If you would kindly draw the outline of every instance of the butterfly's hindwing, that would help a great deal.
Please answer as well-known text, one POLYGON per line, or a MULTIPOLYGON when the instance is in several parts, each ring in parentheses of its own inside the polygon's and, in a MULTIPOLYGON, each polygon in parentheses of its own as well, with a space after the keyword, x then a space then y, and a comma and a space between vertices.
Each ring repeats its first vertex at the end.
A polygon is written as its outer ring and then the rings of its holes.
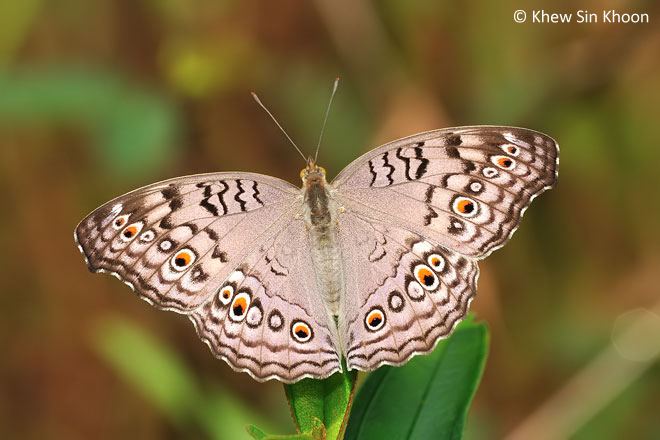
POLYGON ((372 370, 383 364, 398 365, 405 363, 414 354, 430 352, 439 340, 449 335, 454 326, 465 316, 470 302, 476 292, 478 269, 475 261, 447 249, 405 229, 390 227, 356 213, 350 214, 342 231, 343 252, 347 255, 347 295, 342 304, 339 325, 348 367, 363 370, 372 370), (373 263, 368 265, 358 263, 367 260, 373 263))
POLYGON ((218 357, 225 358, 234 369, 248 371, 254 377, 263 381, 274 377, 286 382, 292 382, 304 377, 326 377, 340 369, 338 339, 334 323, 327 313, 317 288, 309 250, 305 245, 305 227, 301 220, 293 220, 270 240, 265 242, 258 251, 247 257, 218 290, 217 294, 191 315, 200 336, 218 357))

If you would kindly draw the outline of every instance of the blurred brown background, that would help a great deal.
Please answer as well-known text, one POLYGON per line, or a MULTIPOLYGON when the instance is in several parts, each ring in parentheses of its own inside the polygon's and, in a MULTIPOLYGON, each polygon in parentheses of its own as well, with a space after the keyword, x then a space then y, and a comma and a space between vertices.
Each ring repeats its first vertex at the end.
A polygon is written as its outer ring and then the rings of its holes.
POLYGON ((0 250, 0 438, 246 438, 242 425, 252 422, 281 433, 293 430, 280 384, 259 384, 213 358, 185 318, 151 308, 113 278, 89 274, 72 240, 72 230, 80 219, 103 202, 139 186, 173 176, 214 171, 243 170, 273 175, 298 183, 302 161, 248 94, 255 89, 299 144, 309 152, 314 148, 332 82, 338 74, 342 79, 319 158, 332 176, 369 147, 418 131, 466 124, 506 124, 534 128, 556 137, 562 148, 558 187, 536 200, 510 243, 483 263, 479 294, 472 308, 492 329, 491 351, 484 378, 469 417, 466 438, 660 438, 660 329, 659 247, 660 79, 660 9, 657 2, 534 2, 534 8, 560 12, 616 10, 649 13, 650 24, 516 24, 512 14, 518 9, 532 10, 528 2, 371 1, 106 0, 0 1, 0 250))

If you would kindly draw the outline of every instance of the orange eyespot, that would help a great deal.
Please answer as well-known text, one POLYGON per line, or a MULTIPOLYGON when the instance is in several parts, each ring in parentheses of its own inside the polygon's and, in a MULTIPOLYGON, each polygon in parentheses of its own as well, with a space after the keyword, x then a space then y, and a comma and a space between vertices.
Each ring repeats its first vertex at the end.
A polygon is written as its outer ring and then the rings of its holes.
POLYGON ((195 254, 191 250, 187 249, 182 249, 175 254, 172 258, 171 263, 175 270, 180 271, 187 269, 195 260, 195 254))
POLYGON ((439 272, 443 270, 445 265, 445 262, 443 257, 437 254, 433 254, 428 256, 427 261, 430 266, 435 272, 439 272))
POLYGON ((128 219, 129 215, 130 214, 125 214, 118 217, 114 220, 112 224, 114 229, 118 230, 119 229, 125 225, 128 219))
POLYGON ((244 298, 240 297, 242 298, 237 298, 234 302, 232 306, 233 312, 236 316, 240 316, 244 314, 247 307, 247 302, 244 298))
POLYGON ((491 160, 494 164, 503 169, 508 170, 513 169, 516 165, 514 160, 507 156, 495 156, 491 158, 491 160))
POLYGON ((382 310, 378 308, 374 308, 368 312, 365 319, 365 324, 368 330, 372 331, 376 331, 383 327, 385 323, 385 316, 382 310))
POLYGON ((230 285, 228 285, 224 287, 219 291, 219 298, 222 303, 222 304, 226 305, 230 302, 234 292, 234 288, 230 285))
POLYGON ((240 321, 246 316, 247 312, 250 302, 250 295, 246 292, 239 292, 234 299, 231 305, 229 313, 230 317, 235 321, 240 321))
POLYGON ((477 214, 477 203, 473 200, 469 198, 465 197, 455 197, 452 208, 454 212, 464 217, 472 217, 477 214))
POLYGON ((460 200, 457 206, 458 211, 462 213, 467 213, 467 214, 471 213, 474 209, 474 204, 469 200, 467 200, 463 199, 465 200, 460 200))
POLYGON ((136 237, 141 230, 143 225, 141 222, 138 222, 125 227, 120 235, 121 239, 126 242, 130 241, 136 237))
POLYGON ((424 289, 429 290, 434 290, 438 287, 439 283, 438 277, 436 275, 429 267, 423 264, 415 266, 414 273, 416 279, 421 285, 424 289))
POLYGON ((309 341, 312 337, 312 331, 308 324, 302 321, 295 321, 292 325, 291 330, 292 336, 299 342, 305 342, 309 341))
POLYGON ((510 144, 505 144, 501 146, 501 149, 507 153, 513 156, 518 156, 519 152, 519 148, 517 146, 510 144))

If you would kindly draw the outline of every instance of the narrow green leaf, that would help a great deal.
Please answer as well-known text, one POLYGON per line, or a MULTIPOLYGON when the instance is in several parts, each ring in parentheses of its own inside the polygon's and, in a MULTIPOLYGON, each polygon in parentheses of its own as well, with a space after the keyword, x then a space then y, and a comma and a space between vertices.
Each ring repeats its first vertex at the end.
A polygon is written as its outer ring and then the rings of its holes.
POLYGON ((102 320, 93 335, 94 346, 103 359, 111 366, 122 379, 128 383, 149 402, 165 414, 174 424, 187 431, 189 427, 196 427, 206 434, 205 438, 226 439, 245 438, 245 425, 249 422, 258 423, 271 429, 272 423, 257 414, 228 390, 218 384, 206 385, 201 384, 176 353, 171 350, 162 342, 131 321, 115 317, 102 320))
POLYGON ((190 417, 191 407, 202 399, 196 380, 177 356, 159 341, 131 322, 120 318, 110 318, 103 321, 94 334, 95 346, 100 354, 119 374, 122 378, 136 389, 148 400, 175 422, 180 422, 190 417))
POLYGON ((333 440, 342 438, 352 400, 357 375, 357 371, 347 371, 344 367, 344 372, 335 374, 324 380, 304 379, 294 384, 284 386, 295 424, 300 432, 310 432, 315 427, 315 419, 321 420, 327 432, 327 439, 333 440))
POLYGON ((259 428, 253 425, 248 425, 246 428, 248 433, 256 440, 325 440, 328 438, 322 421, 317 418, 313 418, 310 422, 311 427, 309 431, 290 435, 269 435, 259 428))
POLYGON ((441 342, 432 354, 415 358, 403 367, 383 367, 371 374, 358 392, 346 433, 346 439, 407 439, 428 438, 461 439, 469 407, 477 388, 484 368, 488 345, 488 332, 485 325, 466 321, 460 325, 449 339, 441 342))

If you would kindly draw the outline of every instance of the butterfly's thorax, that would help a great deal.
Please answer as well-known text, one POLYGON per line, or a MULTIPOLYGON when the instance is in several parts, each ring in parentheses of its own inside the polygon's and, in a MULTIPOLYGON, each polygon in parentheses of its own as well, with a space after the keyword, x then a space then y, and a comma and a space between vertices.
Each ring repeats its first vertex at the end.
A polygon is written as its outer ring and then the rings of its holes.
POLYGON ((330 312, 333 316, 338 314, 339 300, 343 284, 343 274, 340 248, 339 243, 337 221, 338 206, 333 198, 325 178, 325 172, 322 168, 310 165, 303 171, 304 193, 304 219, 307 227, 314 267, 318 284, 330 312))

